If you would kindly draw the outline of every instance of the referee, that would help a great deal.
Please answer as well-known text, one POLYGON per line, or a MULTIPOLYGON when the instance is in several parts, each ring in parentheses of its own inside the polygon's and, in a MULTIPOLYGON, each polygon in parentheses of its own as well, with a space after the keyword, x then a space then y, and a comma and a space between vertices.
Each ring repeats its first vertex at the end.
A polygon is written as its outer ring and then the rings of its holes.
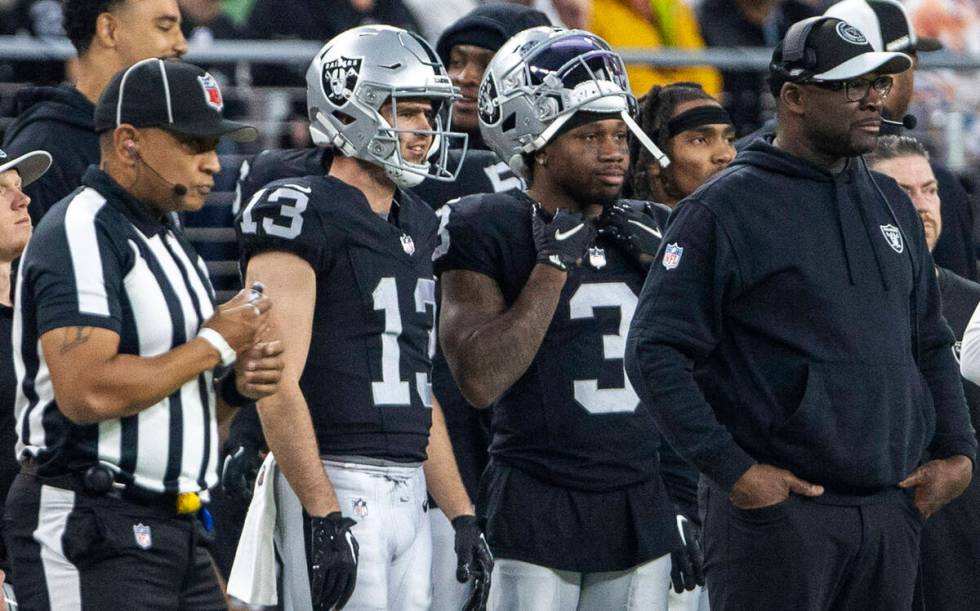
POLYGON ((17 283, 13 335, 15 349, 17 450, 23 466, 8 495, 5 531, 21 609, 226 609, 195 515, 202 501, 197 494, 217 484, 217 401, 214 386, 219 366, 235 370, 223 378, 218 391, 231 406, 275 391, 281 369, 281 343, 262 341, 271 302, 259 291, 243 292, 217 309, 204 264, 168 218, 170 212, 200 210, 220 168, 215 148, 222 134, 241 140, 255 139, 254 128, 222 119, 222 95, 211 75, 190 64, 147 59, 114 76, 95 109, 103 166, 88 168, 80 188, 54 206, 43 219, 23 257, 17 283))

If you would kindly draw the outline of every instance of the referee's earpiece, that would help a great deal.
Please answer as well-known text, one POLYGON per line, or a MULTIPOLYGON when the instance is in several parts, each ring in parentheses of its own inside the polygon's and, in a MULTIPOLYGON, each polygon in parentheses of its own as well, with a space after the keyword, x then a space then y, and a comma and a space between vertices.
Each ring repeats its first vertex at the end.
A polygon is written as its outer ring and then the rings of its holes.
POLYGON ((138 149, 136 143, 132 139, 128 139, 124 141, 124 147, 129 154, 135 155, 138 149))

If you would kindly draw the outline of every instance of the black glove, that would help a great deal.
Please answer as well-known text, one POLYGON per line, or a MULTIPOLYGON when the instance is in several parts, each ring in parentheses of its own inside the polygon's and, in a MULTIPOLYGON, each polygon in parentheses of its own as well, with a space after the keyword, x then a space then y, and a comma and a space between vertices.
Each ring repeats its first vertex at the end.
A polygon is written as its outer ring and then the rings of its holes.
POLYGON ((493 564, 493 558, 478 519, 474 516, 466 515, 455 518, 452 522, 455 532, 455 549, 457 556, 457 579, 461 584, 473 579, 473 588, 468 599, 463 607, 464 611, 476 610, 481 611, 486 609, 490 587, 493 564))
POLYGON ((311 593, 313 608, 317 610, 342 609, 349 599, 355 588, 359 547, 350 530, 356 523, 353 519, 343 517, 340 512, 334 512, 323 518, 310 517, 310 549, 308 555, 311 593))
POLYGON ((704 557, 701 545, 701 537, 699 527, 682 515, 676 515, 677 526, 683 545, 682 549, 671 553, 671 579, 675 592, 679 594, 686 590, 691 591, 697 586, 703 586, 705 582, 703 572, 704 557))
POLYGON ((560 208, 550 222, 545 219, 540 206, 535 205, 532 210, 532 227, 538 262, 550 265, 564 271, 576 266, 585 255, 596 235, 595 225, 579 213, 560 208))
POLYGON ((254 483, 261 465, 262 459, 257 448, 246 446, 238 446, 226 456, 221 471, 221 485, 227 496, 232 499, 247 503, 251 501, 254 483))
POLYGON ((628 254, 645 269, 652 263, 662 240, 662 232, 655 219, 643 210, 619 202, 606 207, 597 221, 598 233, 615 241, 628 254))

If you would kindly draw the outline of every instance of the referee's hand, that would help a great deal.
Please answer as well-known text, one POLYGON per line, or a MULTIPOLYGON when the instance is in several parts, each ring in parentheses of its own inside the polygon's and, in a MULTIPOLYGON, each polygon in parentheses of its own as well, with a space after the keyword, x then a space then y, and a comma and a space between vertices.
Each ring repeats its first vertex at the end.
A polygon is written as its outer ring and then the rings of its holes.
POLYGON ((256 400, 276 393, 284 366, 282 355, 284 348, 280 340, 265 342, 259 342, 243 353, 239 354, 235 364, 236 370, 236 386, 240 394, 251 399, 256 400))
POLYGON ((239 354, 251 348, 262 336, 268 329, 268 311, 273 303, 266 295, 258 295, 254 292, 249 290, 242 290, 230 300, 217 308, 203 326, 210 328, 219 333, 229 345, 233 349, 239 354))

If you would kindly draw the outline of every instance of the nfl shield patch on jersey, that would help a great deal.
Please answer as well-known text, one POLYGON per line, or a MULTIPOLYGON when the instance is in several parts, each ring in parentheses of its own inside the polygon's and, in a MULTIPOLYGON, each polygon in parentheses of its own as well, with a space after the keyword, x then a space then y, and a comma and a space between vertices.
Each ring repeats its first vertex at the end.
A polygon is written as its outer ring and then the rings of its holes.
POLYGON ((134 537, 137 545, 144 550, 149 549, 152 545, 152 536, 150 527, 141 523, 139 523, 133 526, 134 537))
POLYGON ((675 242, 666 246, 662 261, 662 264, 665 269, 670 270, 674 269, 679 265, 684 249, 675 242))

